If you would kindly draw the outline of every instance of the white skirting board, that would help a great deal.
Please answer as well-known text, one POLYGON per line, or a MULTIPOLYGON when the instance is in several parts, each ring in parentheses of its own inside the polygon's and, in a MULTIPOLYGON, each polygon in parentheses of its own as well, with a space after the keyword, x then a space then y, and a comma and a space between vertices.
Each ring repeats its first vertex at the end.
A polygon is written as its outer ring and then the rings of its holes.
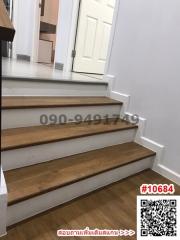
POLYGON ((129 105, 130 101, 130 95, 121 93, 119 93, 113 90, 114 89, 114 85, 115 77, 112 75, 107 75, 103 77, 105 78, 104 79, 109 82, 108 87, 108 91, 107 95, 111 98, 118 101, 123 102, 122 108, 121 111, 121 115, 124 115, 128 110, 129 105))
POLYGON ((153 157, 151 157, 117 168, 86 179, 73 184, 69 185, 39 196, 30 199, 10 206, 8 207, 7 222, 7 226, 9 226, 42 212, 69 201, 83 195, 105 186, 137 173, 146 169, 151 168, 153 159, 153 157))
POLYGON ((76 138, 74 139, 56 142, 46 144, 42 144, 34 146, 26 147, 18 149, 3 151, 1 155, 2 159, 2 166, 4 171, 18 168, 31 165, 48 161, 64 157, 97 149, 101 148, 133 141, 136 133, 136 129, 125 130, 121 131, 106 133, 85 137, 76 138))
POLYGON ((63 82, 52 81, 52 82, 48 80, 46 81, 35 81, 11 80, 5 79, 7 80, 2 80, 2 95, 5 96, 105 96, 107 95, 107 91, 108 85, 106 84, 93 83, 89 84, 81 82, 68 82, 67 80, 67 83, 63 82))
MULTIPOLYGON (((2 110, 2 129, 15 128, 22 127, 37 126, 41 125, 40 118, 43 114, 44 115, 48 116, 48 120, 50 115, 55 115, 57 118, 57 124, 59 124, 59 116, 64 114, 67 119, 67 122, 75 122, 76 120, 75 116, 77 115, 81 115, 81 116, 84 120, 86 116, 91 115, 92 121, 95 116, 96 115, 100 115, 103 120, 107 114, 109 119, 110 118, 115 117, 112 115, 118 115, 120 112, 121 106, 115 105, 105 105, 101 106, 88 106, 76 107, 78 106, 70 107, 57 107, 41 108, 19 109, 12 109, 2 110), (71 120, 73 121, 68 121, 71 120)), ((61 120, 63 124, 64 118, 64 117, 63 116, 61 120)), ((48 121, 48 124, 53 123, 49 121, 48 121)))
POLYGON ((141 139, 138 143, 156 152, 156 155, 154 163, 152 168, 154 171, 167 178, 179 185, 180 185, 180 174, 177 174, 179 173, 173 171, 162 164, 161 165, 162 159, 163 161, 165 147, 164 146, 157 143, 148 139, 149 138, 141 137, 141 139))
MULTIPOLYGON (((152 169, 161 175, 180 185, 180 174, 177 174, 179 173, 173 171, 162 164, 161 164, 163 160, 165 146, 164 146, 149 139, 144 136, 145 128, 146 128, 147 120, 144 118, 140 117, 139 126, 136 136, 135 141, 140 144, 156 152, 156 156, 152 169)), ((131 115, 135 113, 129 113, 128 110, 129 105, 131 100, 130 95, 114 91, 114 84, 115 76, 111 75, 106 75, 105 77, 110 83, 108 91, 109 91, 108 96, 110 96, 112 99, 117 100, 123 102, 123 106, 121 110, 121 117, 125 114, 131 115)))
POLYGON ((3 172, 1 168, 0 167, 1 174, 0 191, 0 237, 6 235, 6 225, 7 219, 6 221, 7 217, 7 189, 5 181, 3 172))

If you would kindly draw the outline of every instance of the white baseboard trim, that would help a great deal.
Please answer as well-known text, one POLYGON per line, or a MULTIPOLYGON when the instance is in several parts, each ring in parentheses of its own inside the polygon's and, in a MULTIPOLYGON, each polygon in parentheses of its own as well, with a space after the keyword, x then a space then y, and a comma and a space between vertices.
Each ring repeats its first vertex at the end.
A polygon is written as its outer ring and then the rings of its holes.
POLYGON ((115 79, 116 79, 114 75, 105 75, 104 78, 104 80, 108 82, 108 96, 113 99, 119 101, 123 102, 123 105, 121 110, 121 114, 123 114, 128 111, 128 109, 130 101, 130 95, 122 93, 121 93, 114 91, 114 85, 115 79))
POLYGON ((120 93, 113 91, 112 90, 110 97, 115 100, 117 100, 123 102, 122 111, 121 110, 121 115, 124 115, 127 111, 129 106, 130 100, 130 95, 120 93))
POLYGON ((0 192, 0 237, 1 237, 7 234, 6 229, 7 213, 7 189, 5 180, 3 172, 1 168, 0 167, 1 175, 0 192))
POLYGON ((0 238, 5 237, 7 234, 7 232, 1 235, 0 234, 0 238))
POLYGON ((161 164, 159 164, 154 168, 153 169, 154 171, 165 177, 174 182, 178 185, 180 186, 180 174, 179 174, 176 172, 175 172, 161 164))
MULTIPOLYGON (((146 126, 147 120, 145 118, 139 117, 138 127, 134 141, 140 144, 141 144, 141 137, 144 136, 146 126)), ((133 114, 128 112, 126 112, 123 114, 130 116, 130 117, 134 115, 133 114)), ((123 115, 122 116, 123 118, 123 115)))
POLYGON ((110 184, 137 173, 152 167, 152 161, 153 157, 149 157, 151 158, 146 158, 136 162, 108 171, 75 183, 69 185, 39 196, 30 199, 13 205, 8 207, 8 211, 7 226, 9 226, 42 212, 64 203, 72 200, 78 197, 110 184))
POLYGON ((103 78, 104 81, 107 82, 108 82, 107 95, 108 96, 110 97, 111 93, 113 90, 113 85, 115 80, 115 76, 111 75, 104 75, 103 78))
MULTIPOLYGON (((179 185, 180 185, 180 174, 177 173, 160 163, 162 163, 164 156, 164 152, 165 146, 164 146, 153 141, 145 137, 144 136, 147 120, 144 118, 140 117, 138 126, 139 126, 135 139, 135 143, 136 142, 156 152, 156 155, 152 169, 153 170, 163 176, 174 182, 179 185)), ((130 95, 125 94, 114 91, 114 84, 115 76, 111 75, 106 75, 105 80, 106 78, 109 82, 108 95, 113 99, 123 102, 123 106, 121 109, 121 116, 127 114, 131 116, 133 114, 128 112, 128 110, 130 102, 130 95)))
POLYGON ((165 148, 164 146, 153 141, 147 138, 143 137, 142 136, 140 140, 141 141, 137 142, 144 146, 156 152, 156 155, 154 163, 152 169, 153 170, 166 178, 167 178, 172 181, 179 185, 180 185, 180 174, 177 174, 179 173, 173 171, 162 164, 161 165, 162 160, 164 157, 164 152, 165 148))
POLYGON ((162 158, 163 158, 164 154, 164 149, 166 148, 162 145, 145 137, 141 136, 139 139, 138 143, 152 150, 153 151, 155 151, 157 156, 156 155, 156 159, 154 163, 153 167, 160 163, 162 158))

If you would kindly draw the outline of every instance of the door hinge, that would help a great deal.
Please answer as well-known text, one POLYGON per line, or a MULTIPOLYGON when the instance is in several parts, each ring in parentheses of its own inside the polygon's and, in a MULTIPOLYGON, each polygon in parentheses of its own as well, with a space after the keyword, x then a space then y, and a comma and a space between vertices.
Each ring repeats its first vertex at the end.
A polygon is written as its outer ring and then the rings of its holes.
POLYGON ((76 54, 76 50, 72 50, 72 58, 75 58, 76 54))

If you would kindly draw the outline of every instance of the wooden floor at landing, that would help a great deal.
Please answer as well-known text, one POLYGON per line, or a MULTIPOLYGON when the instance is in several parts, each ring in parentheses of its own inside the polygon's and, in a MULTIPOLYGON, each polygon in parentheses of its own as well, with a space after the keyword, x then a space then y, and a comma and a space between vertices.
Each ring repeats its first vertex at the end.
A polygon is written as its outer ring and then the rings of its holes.
MULTIPOLYGON (((58 229, 85 229, 87 226, 92 229, 96 228, 103 229, 132 229, 136 230, 136 196, 139 195, 139 187, 144 183, 157 183, 155 184, 165 183, 169 184, 171 182, 151 170, 147 170, 136 175, 125 179, 100 190, 70 202, 52 210, 18 224, 12 228, 8 230, 8 235, 0 239, 3 240, 37 240, 76 239, 108 239, 135 240, 137 237, 111 238, 102 238, 88 237, 58 238, 56 235, 58 229)), ((180 195, 180 187, 175 184, 176 194, 180 195)))

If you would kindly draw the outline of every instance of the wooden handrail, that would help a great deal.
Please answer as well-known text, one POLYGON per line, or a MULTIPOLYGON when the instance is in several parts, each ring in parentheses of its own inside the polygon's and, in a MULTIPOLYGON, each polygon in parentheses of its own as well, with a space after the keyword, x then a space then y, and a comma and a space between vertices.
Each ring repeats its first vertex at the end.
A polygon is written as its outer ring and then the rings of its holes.
POLYGON ((15 32, 15 30, 12 24, 7 11, 5 6, 3 0, 0 0, 0 40, 9 41, 13 41, 14 36, 15 32))

